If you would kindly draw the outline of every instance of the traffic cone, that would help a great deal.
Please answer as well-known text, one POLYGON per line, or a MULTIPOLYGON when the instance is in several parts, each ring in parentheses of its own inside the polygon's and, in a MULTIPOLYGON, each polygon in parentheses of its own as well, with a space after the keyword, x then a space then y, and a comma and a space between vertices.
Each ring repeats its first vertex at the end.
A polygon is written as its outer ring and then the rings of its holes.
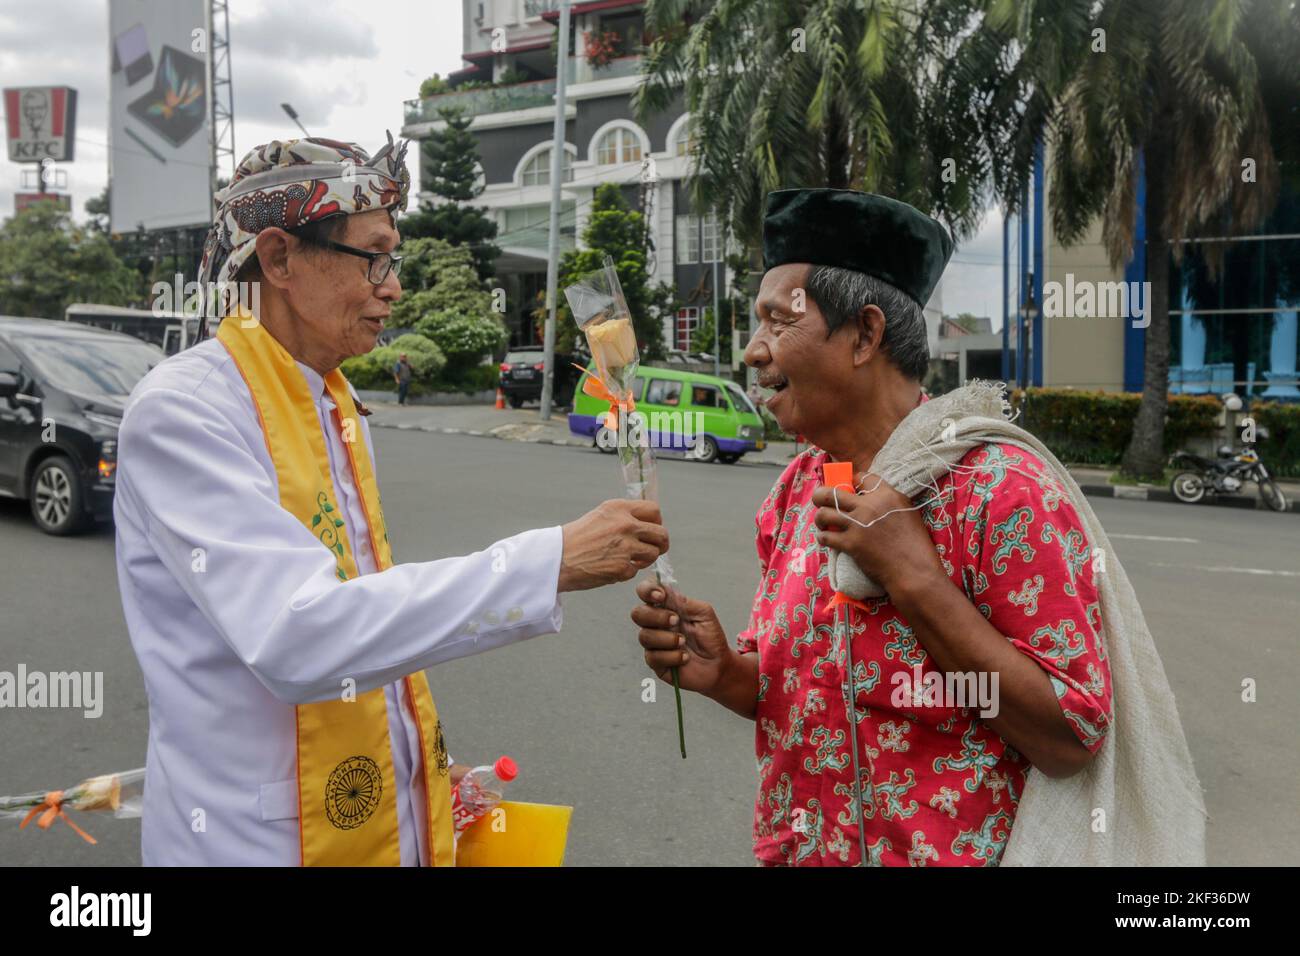
POLYGON ((505 407, 505 402, 503 390, 498 386, 496 397, 495 408, 502 411, 505 407))

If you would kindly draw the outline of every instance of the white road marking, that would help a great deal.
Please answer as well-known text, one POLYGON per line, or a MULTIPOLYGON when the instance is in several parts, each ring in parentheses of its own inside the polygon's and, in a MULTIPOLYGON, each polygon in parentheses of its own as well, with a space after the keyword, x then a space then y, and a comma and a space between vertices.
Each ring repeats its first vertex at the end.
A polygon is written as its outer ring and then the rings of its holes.
POLYGON ((1300 577, 1300 571, 1296 571, 1218 566, 1193 566, 1170 563, 1149 562, 1154 566, 1177 568, 1184 570, 1197 570, 1209 572, 1217 572, 1236 573, 1271 576, 1300 577))
POLYGON ((1107 535, 1111 538, 1167 542, 1184 543, 1199 543, 1198 539, 1183 537, 1174 537, 1150 535, 1122 534, 1117 533, 1107 535))

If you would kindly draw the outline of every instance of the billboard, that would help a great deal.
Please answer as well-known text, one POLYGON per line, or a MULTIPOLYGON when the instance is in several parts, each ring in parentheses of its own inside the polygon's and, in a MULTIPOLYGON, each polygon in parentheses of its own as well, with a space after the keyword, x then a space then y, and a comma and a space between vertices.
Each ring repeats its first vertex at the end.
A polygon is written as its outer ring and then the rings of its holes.
POLYGON ((68 87, 28 87, 4 89, 4 93, 9 159, 14 162, 72 161, 74 157, 75 135, 76 91, 68 87))
POLYGON ((26 193, 20 192, 14 194, 15 208, 15 215, 34 205, 42 202, 53 203, 64 212, 71 212, 71 196, 67 194, 46 193, 26 193))
POLYGON ((207 0, 109 0, 109 35, 111 50, 109 119, 111 230, 117 232, 190 226, 211 222, 212 178, 210 28, 207 0))

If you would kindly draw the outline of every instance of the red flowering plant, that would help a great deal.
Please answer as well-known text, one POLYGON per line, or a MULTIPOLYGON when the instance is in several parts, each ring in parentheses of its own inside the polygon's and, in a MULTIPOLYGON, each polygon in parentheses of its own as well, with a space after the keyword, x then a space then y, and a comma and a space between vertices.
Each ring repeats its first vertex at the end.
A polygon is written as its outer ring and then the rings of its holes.
POLYGON ((598 34, 593 31, 584 32, 585 57, 593 68, 603 68, 622 53, 622 36, 614 31, 605 31, 598 34))

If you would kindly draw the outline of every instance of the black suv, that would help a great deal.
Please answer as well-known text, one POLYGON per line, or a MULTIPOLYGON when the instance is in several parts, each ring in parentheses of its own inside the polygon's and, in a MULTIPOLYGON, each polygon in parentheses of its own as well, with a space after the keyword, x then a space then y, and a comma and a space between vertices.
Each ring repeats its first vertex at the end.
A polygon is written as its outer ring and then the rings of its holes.
MULTIPOLYGON (((500 365, 500 386, 511 407, 520 408, 525 401, 540 400, 543 382, 544 352, 541 347, 509 349, 500 365)), ((576 381, 580 374, 571 364, 573 357, 564 353, 556 352, 554 358, 554 380, 553 401, 556 406, 568 406, 572 401, 576 381)))
POLYGON ((159 348, 131 336, 65 321, 0 316, 0 495, 29 500, 36 524, 47 533, 64 536, 88 528, 94 520, 111 517, 118 430, 129 393, 140 379, 166 356, 159 348))

